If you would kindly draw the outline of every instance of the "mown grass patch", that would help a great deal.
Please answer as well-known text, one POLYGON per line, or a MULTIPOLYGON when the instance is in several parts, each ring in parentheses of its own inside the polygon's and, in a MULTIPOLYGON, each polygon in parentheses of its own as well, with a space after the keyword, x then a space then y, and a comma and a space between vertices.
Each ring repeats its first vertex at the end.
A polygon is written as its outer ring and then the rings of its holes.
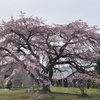
POLYGON ((32 97, 25 91, 27 90, 0 90, 0 100, 33 100, 31 99, 32 97))

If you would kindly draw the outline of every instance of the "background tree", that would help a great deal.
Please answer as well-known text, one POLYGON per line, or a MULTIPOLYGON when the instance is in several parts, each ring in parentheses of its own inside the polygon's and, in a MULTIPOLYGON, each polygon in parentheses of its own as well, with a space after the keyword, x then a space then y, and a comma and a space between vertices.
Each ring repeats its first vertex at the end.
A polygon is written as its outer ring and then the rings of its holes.
POLYGON ((100 59, 99 57, 96 61, 96 65, 95 70, 96 68, 97 74, 99 74, 100 76, 100 59))
MULTIPOLYGON (((80 73, 76 71, 77 72, 75 72, 70 76, 69 76, 67 80, 68 80, 68 84, 69 83, 71 83, 73 87, 76 87, 80 89, 81 93, 80 97, 84 97, 84 98, 88 97, 88 95, 85 91, 87 87, 89 89, 91 86, 91 81, 93 80, 92 76, 88 75, 88 73, 80 73)), ((69 85, 70 85, 71 84, 69 84, 69 85)))
POLYGON ((93 84, 95 88, 99 88, 100 90, 100 58, 97 58, 96 61, 95 71, 96 71, 94 75, 95 79, 96 77, 97 79, 93 84))

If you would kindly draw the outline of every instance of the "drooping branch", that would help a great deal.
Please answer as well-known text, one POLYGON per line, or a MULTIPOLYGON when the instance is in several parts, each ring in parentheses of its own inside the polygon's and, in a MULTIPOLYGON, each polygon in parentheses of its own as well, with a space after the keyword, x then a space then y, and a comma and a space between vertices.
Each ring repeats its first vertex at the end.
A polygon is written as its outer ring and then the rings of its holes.
POLYGON ((8 52, 10 54, 11 54, 12 57, 21 64, 26 71, 26 73, 27 71, 29 75, 39 84, 39 82, 35 77, 30 71, 30 70, 27 69, 27 65, 26 65, 15 55, 9 50, 8 49, 4 47, 0 47, 0 50, 4 50, 8 52))

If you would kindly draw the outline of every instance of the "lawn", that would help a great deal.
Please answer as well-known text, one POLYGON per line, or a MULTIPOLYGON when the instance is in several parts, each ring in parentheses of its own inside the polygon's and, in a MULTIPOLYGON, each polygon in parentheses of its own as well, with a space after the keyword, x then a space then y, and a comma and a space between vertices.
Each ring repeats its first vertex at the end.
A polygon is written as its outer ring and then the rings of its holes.
MULTIPOLYGON (((51 89, 53 93, 51 94, 43 94, 44 99, 42 100, 100 100, 100 90, 98 89, 88 89, 87 88, 86 93, 88 93, 89 97, 87 98, 79 98, 80 91, 78 90, 80 89, 74 88, 64 88, 58 87, 60 88, 56 87, 51 89)), ((0 100, 34 100, 32 95, 28 94, 27 89, 20 89, 18 90, 0 90, 0 100)))

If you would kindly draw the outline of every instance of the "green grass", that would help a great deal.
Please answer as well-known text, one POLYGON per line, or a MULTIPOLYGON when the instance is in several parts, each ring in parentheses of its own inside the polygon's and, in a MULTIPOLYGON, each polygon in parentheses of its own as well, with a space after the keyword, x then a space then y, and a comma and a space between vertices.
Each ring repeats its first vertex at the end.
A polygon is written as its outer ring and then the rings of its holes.
POLYGON ((24 90, 8 90, 10 91, 4 90, 0 90, 0 100, 32 100, 32 97, 25 91, 27 90, 22 89, 24 90))
MULTIPOLYGON (((89 97, 87 98, 79 98, 80 90, 77 88, 66 88, 58 87, 60 88, 56 87, 55 88, 51 88, 51 89, 53 93, 51 94, 43 94, 44 98, 43 100, 100 100, 100 90, 96 89, 88 89, 87 88, 86 93, 88 93, 89 97)), ((27 89, 20 89, 18 90, 10 90, 8 91, 4 90, 0 90, 0 100, 34 100, 32 95, 31 95, 27 93, 27 89)))

